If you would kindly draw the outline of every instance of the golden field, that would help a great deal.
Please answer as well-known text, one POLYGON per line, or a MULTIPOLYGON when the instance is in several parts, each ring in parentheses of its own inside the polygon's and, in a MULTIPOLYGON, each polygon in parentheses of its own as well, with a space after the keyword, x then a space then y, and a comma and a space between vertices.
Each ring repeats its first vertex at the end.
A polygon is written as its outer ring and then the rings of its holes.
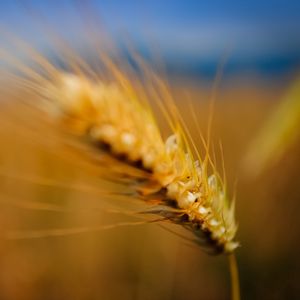
MULTIPOLYGON (((80 156, 70 156, 68 147, 64 145, 63 140, 54 141, 52 129, 30 121, 27 129, 27 113, 11 107, 9 96, 1 102, 0 192, 0 217, 2 238, 0 248, 0 299, 10 300, 39 299, 230 299, 229 270, 225 256, 209 256, 195 245, 155 224, 118 227, 107 230, 97 230, 97 226, 125 222, 135 222, 136 218, 122 212, 134 205, 118 202, 111 204, 118 209, 118 213, 112 213, 109 209, 111 200, 101 198, 97 190, 97 164, 88 169, 80 160, 80 156), (91 227, 81 233, 61 236, 9 240, 7 233, 20 229, 29 232, 34 229, 80 228, 91 227)), ((257 174, 245 166, 245 159, 251 143, 284 95, 287 86, 274 84, 242 83, 218 88, 212 126, 212 135, 218 166, 222 170, 219 140, 222 144, 230 196, 236 193, 236 217, 239 225, 238 238, 242 245, 237 251, 240 273, 242 299, 296 299, 299 294, 300 264, 298 260, 300 224, 298 213, 300 206, 299 199, 300 141, 288 148, 281 159, 257 174)), ((172 88, 176 102, 199 149, 203 149, 186 101, 188 97, 193 104, 201 131, 205 133, 208 121, 211 89, 184 82, 172 88)), ((173 226, 172 230, 185 233, 173 226)), ((89 158, 83 157, 82 162, 89 158)))

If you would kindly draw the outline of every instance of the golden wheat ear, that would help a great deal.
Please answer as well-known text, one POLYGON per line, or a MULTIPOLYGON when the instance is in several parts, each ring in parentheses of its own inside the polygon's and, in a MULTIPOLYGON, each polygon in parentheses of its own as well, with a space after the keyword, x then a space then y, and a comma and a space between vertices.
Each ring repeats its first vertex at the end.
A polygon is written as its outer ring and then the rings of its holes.
POLYGON ((281 100, 265 123, 262 129, 251 143, 248 151, 246 154, 244 162, 244 168, 247 173, 255 177, 281 158, 290 146, 299 138, 300 118, 300 80, 299 78, 292 82, 292 83, 285 95, 281 100))
POLYGON ((196 234, 199 239, 204 239, 209 247, 217 253, 231 253, 239 244, 233 240, 237 229, 234 218, 234 205, 227 200, 225 183, 221 179, 209 155, 209 150, 204 141, 206 156, 202 158, 174 102, 168 86, 137 57, 138 62, 145 76, 146 85, 137 77, 131 78, 106 54, 100 52, 101 63, 105 68, 104 76, 91 77, 80 64, 72 60, 73 72, 67 72, 56 67, 38 52, 25 44, 15 41, 22 47, 36 67, 35 70, 19 59, 4 51, 4 60, 9 60, 14 67, 7 71, 14 79, 14 84, 19 85, 22 98, 22 111, 26 110, 27 119, 47 119, 45 113, 49 114, 48 126, 36 133, 35 140, 47 147, 58 137, 44 138, 39 135, 41 131, 49 132, 49 123, 53 125, 56 135, 62 140, 66 139, 65 131, 76 135, 81 141, 72 142, 72 149, 79 150, 79 155, 92 160, 102 181, 106 180, 124 182, 127 178, 127 194, 137 196, 151 203, 151 196, 160 205, 166 206, 170 210, 162 210, 159 214, 166 214, 172 222, 181 224, 196 234), (159 108, 171 130, 171 135, 167 138, 163 138, 151 108, 154 102, 159 108), (45 110, 33 111, 39 107, 45 110), (209 175, 209 165, 211 170, 209 175))
MULTIPOLYGON (((173 99, 168 85, 139 59, 142 72, 134 76, 130 76, 114 61, 107 55, 102 52, 98 53, 105 70, 102 75, 92 76, 96 71, 87 72, 88 67, 79 59, 72 59, 70 70, 59 68, 33 49, 26 47, 26 51, 35 68, 9 53, 2 51, 4 61, 12 63, 12 67, 6 70, 7 76, 12 78, 14 99, 13 103, 6 103, 10 116, 1 120, 3 124, 10 124, 11 128, 15 126, 17 134, 25 136, 24 140, 29 140, 72 164, 77 165, 90 175, 91 182, 97 176, 97 184, 92 184, 101 198, 113 201, 119 200, 141 202, 143 206, 140 216, 153 216, 152 222, 166 222, 184 227, 193 234, 197 243, 210 253, 217 254, 228 254, 231 261, 233 280, 237 281, 237 273, 232 254, 240 244, 234 240, 237 229, 235 220, 234 201, 229 201, 226 191, 226 180, 221 178, 210 155, 210 142, 206 143, 199 129, 197 127, 206 155, 202 157, 173 99), (155 111, 159 112, 170 131, 169 135, 163 136, 155 111)), ((110 229, 112 225, 80 228, 19 232, 12 232, 7 237, 12 239, 75 234, 93 230, 110 229)), ((32 182, 39 184, 58 185, 62 183, 33 178, 32 182)), ((55 207, 39 207, 34 203, 26 203, 36 209, 55 209, 55 207)), ((17 179, 17 174, 10 174, 11 178, 17 179)), ((238 293, 235 289, 234 299, 238 299, 238 293)), ((210 118, 208 134, 209 140, 211 123, 210 118)), ((141 224, 150 221, 140 221, 135 224, 141 224)), ((192 117, 197 121, 196 115, 192 112, 192 117)), ((122 222, 120 226, 131 225, 122 222)), ((70 59, 70 54, 64 60, 70 59)))
MULTIPOLYGON (((62 140, 66 138, 66 130, 80 138, 72 145, 72 149, 84 148, 88 157, 93 159, 102 180, 122 181, 125 177, 130 180, 126 188, 130 190, 129 194, 149 199, 154 198, 159 204, 169 208, 158 212, 176 224, 180 224, 194 233, 202 241, 204 239, 212 250, 217 253, 231 253, 239 245, 234 239, 237 227, 234 218, 234 205, 229 203, 226 194, 226 187, 217 172, 206 148, 206 157, 202 159, 165 83, 154 72, 148 71, 147 78, 151 93, 147 93, 146 89, 141 92, 136 87, 139 80, 130 78, 108 56, 101 54, 102 62, 110 72, 109 80, 104 81, 97 78, 92 78, 82 70, 77 73, 70 73, 56 68, 39 54, 29 52, 34 55, 32 59, 38 66, 38 70, 32 69, 18 59, 11 59, 16 69, 20 69, 21 75, 11 74, 20 79, 14 82, 20 85, 22 95, 28 94, 21 101, 23 105, 22 111, 26 110, 28 119, 37 119, 46 118, 45 113, 49 114, 47 127, 51 123, 62 140), (168 138, 164 140, 151 108, 154 101, 164 116, 172 132, 168 138), (35 111, 30 108, 41 107, 43 103, 44 111, 35 111), (209 165, 213 167, 210 175, 208 169, 209 165), (39 68, 44 68, 44 72, 39 72, 39 68), (193 147, 194 151, 191 150, 190 143, 193 147), (194 152, 198 160, 194 159, 194 152)), ((53 138, 42 138, 37 131, 35 139, 46 146, 53 138)), ((80 154, 85 153, 80 149, 80 154)))
MULTIPOLYGON (((165 84, 154 75, 153 84, 161 98, 156 100, 166 117, 173 132, 171 136, 164 141, 149 105, 145 105, 145 95, 141 102, 133 83, 107 56, 105 62, 111 70, 114 80, 107 83, 99 80, 91 80, 86 76, 62 72, 45 88, 47 92, 44 96, 59 122, 83 138, 92 145, 98 145, 102 150, 106 149, 107 153, 128 165, 148 174, 142 186, 137 187, 137 191, 144 195, 158 197, 161 204, 177 210, 167 214, 168 218, 175 223, 181 224, 206 241, 213 251, 220 253, 230 253, 239 245, 234 240, 236 229, 234 218, 234 206, 228 204, 225 192, 225 188, 215 168, 208 175, 208 165, 211 161, 208 154, 203 161, 197 152, 199 160, 195 161, 189 145, 190 137, 177 109, 165 84)), ((125 176, 131 175, 126 169, 125 176)))

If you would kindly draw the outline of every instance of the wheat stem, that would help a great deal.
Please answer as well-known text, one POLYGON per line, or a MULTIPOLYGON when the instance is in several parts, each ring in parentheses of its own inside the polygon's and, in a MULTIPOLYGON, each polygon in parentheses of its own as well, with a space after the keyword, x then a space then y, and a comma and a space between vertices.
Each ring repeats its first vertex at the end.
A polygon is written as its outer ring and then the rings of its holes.
POLYGON ((231 281, 231 299, 234 300, 240 300, 240 295, 239 276, 237 262, 235 254, 231 253, 233 254, 228 255, 230 271, 231 281))

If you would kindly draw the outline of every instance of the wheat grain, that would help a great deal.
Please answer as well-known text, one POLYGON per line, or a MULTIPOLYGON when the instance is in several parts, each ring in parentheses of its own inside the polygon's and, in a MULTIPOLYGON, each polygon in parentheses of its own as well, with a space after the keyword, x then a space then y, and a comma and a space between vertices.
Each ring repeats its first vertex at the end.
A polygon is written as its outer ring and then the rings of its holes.
POLYGON ((198 239, 216 253, 232 253, 239 244, 234 240, 237 227, 234 218, 234 203, 229 204, 226 195, 224 186, 219 176, 214 169, 211 175, 207 176, 207 157, 203 160, 194 160, 184 132, 178 122, 174 127, 173 134, 163 141, 160 131, 151 111, 147 105, 138 99, 133 86, 128 79, 125 83, 117 80, 106 83, 100 80, 94 81, 82 74, 78 75, 58 71, 55 77, 48 86, 43 88, 48 110, 55 114, 58 120, 81 136, 87 137, 91 143, 99 143, 107 145, 110 153, 149 172, 150 176, 137 191, 148 198, 155 197, 158 207, 163 205, 164 209, 154 209, 150 212, 165 216, 168 220, 182 225, 194 233, 198 239))

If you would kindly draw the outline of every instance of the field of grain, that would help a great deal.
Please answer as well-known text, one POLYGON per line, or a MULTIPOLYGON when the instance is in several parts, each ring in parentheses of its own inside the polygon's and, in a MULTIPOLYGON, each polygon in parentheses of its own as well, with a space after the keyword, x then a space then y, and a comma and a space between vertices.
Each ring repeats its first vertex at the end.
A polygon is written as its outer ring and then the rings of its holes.
MULTIPOLYGON (((29 129, 22 125, 28 121, 25 112, 9 106, 9 96, 1 100, 0 155, 0 217, 2 237, 0 247, 0 298, 6 300, 45 299, 213 299, 229 299, 230 293, 229 273, 226 258, 222 256, 209 256, 194 244, 156 224, 132 225, 137 219, 127 213, 136 203, 123 203, 119 200, 112 203, 97 192, 97 165, 87 169, 83 163, 88 157, 72 156, 62 141, 51 140, 53 132, 30 122, 29 129), (35 238, 16 239, 13 233, 20 229, 27 233, 34 229, 44 230, 71 229, 71 235, 35 238), (115 228, 103 229, 98 227, 115 223, 115 228), (133 223, 123 227, 116 226, 122 222, 133 223), (81 232, 72 232, 73 228, 86 228, 81 232), (112 212, 111 205, 117 210, 112 212)), ((245 168, 244 161, 252 141, 283 96, 287 87, 274 84, 252 84, 248 83, 219 88, 216 101, 212 127, 212 135, 219 169, 222 169, 219 141, 222 142, 229 192, 232 196, 236 192, 236 217, 239 225, 238 238, 242 245, 237 251, 240 273, 242 299, 296 299, 299 294, 300 265, 298 257, 299 249, 299 188, 300 145, 299 141, 288 148, 281 159, 255 176, 245 168)), ((176 101, 196 143, 201 151, 202 146, 185 99, 189 98, 193 104, 201 130, 205 133, 208 120, 210 89, 187 83, 173 88, 176 101)), ((181 234, 186 233, 175 226, 169 228, 181 234)))

